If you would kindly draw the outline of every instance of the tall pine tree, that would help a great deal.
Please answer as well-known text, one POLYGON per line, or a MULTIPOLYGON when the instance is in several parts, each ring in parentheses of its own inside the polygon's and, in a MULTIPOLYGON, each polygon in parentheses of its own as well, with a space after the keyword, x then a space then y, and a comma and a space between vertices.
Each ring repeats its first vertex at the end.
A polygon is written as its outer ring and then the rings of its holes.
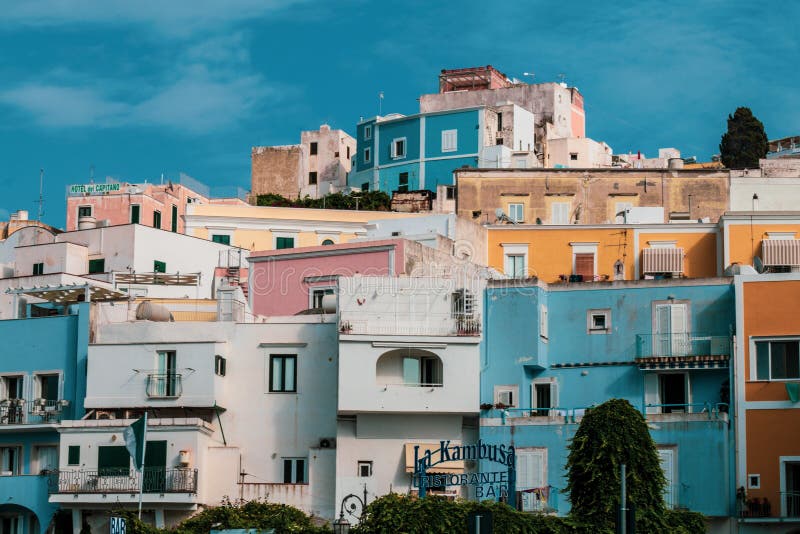
POLYGON ((723 135, 719 146, 722 164, 729 169, 759 168, 759 158, 764 158, 768 150, 768 139, 762 122, 757 119, 748 107, 738 107, 733 115, 729 115, 727 123, 728 131, 723 135))

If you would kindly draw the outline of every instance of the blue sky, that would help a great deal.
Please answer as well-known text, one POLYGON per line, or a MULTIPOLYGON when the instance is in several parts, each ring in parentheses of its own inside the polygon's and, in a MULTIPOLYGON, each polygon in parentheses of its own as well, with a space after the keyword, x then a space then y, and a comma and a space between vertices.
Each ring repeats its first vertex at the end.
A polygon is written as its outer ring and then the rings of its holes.
POLYGON ((130 181, 157 180, 162 172, 175 176, 180 170, 211 186, 249 186, 250 146, 297 143, 300 131, 328 123, 351 132, 360 117, 377 114, 379 90, 384 92, 383 112, 415 113, 418 95, 436 91, 439 69, 491 64, 513 77, 533 70, 536 81, 556 81, 560 72, 586 96, 588 137, 608 142, 616 152, 640 151, 653 156, 658 147, 676 146, 685 154, 706 158, 716 152, 727 114, 742 104, 750 107, 765 124, 769 138, 800 134, 800 31, 800 4, 723 1, 619 2, 489 2, 242 0, 156 0, 27 0, 23 2, 0 0, 0 206, 0 220, 16 209, 35 211, 40 167, 45 169, 45 221, 63 227, 66 184, 87 182, 92 165, 97 181, 109 176, 130 181))

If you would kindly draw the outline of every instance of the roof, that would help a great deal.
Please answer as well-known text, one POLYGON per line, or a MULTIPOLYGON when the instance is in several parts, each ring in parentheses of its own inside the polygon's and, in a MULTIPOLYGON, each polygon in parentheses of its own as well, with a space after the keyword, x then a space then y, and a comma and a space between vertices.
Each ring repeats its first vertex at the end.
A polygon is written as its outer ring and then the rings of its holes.
POLYGON ((319 256, 340 255, 350 253, 358 253, 395 248, 406 240, 401 238, 379 240, 351 242, 339 244, 314 246, 262 251, 255 251, 250 254, 249 261, 260 261, 279 260, 313 256, 319 256))
POLYGON ((47 286, 24 288, 7 289, 6 293, 10 294, 25 295, 41 299, 58 304, 66 304, 80 302, 79 298, 89 290, 89 301, 100 302, 127 300, 129 299, 128 294, 114 289, 90 284, 67 284, 58 286, 47 286))

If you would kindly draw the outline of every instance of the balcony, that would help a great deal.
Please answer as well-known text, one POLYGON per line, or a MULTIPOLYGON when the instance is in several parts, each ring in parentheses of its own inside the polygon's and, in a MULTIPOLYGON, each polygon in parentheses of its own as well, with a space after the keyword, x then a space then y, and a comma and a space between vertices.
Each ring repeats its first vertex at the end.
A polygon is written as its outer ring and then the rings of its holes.
POLYGON ((768 497, 742 498, 738 499, 738 513, 741 518, 749 519, 749 522, 758 522, 763 519, 778 518, 796 520, 800 520, 800 492, 793 492, 775 492, 772 501, 768 497))
POLYGON ((140 484, 144 484, 143 493, 182 493, 193 494, 197 493, 197 482, 198 470, 187 468, 145 468, 143 474, 125 469, 77 470, 63 470, 50 472, 48 483, 48 494, 139 494, 140 484))
POLYGON ((698 363, 724 362, 724 365, 716 365, 716 367, 727 367, 727 363, 731 350, 730 336, 715 335, 692 333, 664 333, 660 334, 640 334, 636 336, 636 361, 641 364, 660 363, 694 362, 698 363))
MULTIPOLYGON (((552 407, 542 408, 509 408, 493 407, 483 411, 483 418, 498 418, 500 426, 519 424, 545 425, 562 424, 578 424, 591 406, 575 408, 552 407)), ((645 404, 645 417, 647 421, 674 422, 691 420, 696 421, 727 421, 729 406, 725 403, 708 403, 676 404, 645 404)))
POLYGON ((165 374, 147 374, 147 382, 146 391, 148 398, 155 399, 172 399, 180 397, 182 393, 182 374, 167 373, 165 374))
POLYGON ((33 400, 17 399, 7 399, 0 401, 0 425, 35 424, 40 424, 57 423, 61 421, 65 408, 69 406, 69 401, 65 400, 51 400, 41 398, 33 400))
POLYGON ((368 335, 409 335, 432 336, 481 336, 481 321, 478 315, 469 316, 445 314, 414 314, 397 312, 385 314, 372 314, 368 313, 360 314, 351 313, 339 323, 339 330, 341 334, 368 335))

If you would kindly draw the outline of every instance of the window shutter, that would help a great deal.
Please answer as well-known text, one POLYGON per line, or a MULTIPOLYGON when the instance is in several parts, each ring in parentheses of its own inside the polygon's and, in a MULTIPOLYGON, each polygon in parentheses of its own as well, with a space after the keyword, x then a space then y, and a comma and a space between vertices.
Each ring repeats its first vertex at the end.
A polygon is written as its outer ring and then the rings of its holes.
MULTIPOLYGON (((660 404, 659 400, 659 377, 657 373, 648 372, 644 374, 645 404, 660 404)), ((646 413, 653 414, 661 413, 661 409, 658 407, 646 407, 646 413)))
POLYGON ((594 253, 577 253, 575 256, 575 274, 583 276, 584 281, 591 281, 594 277, 594 253))
POLYGON ((405 384, 420 384, 420 366, 419 361, 415 358, 403 358, 403 375, 405 384))

